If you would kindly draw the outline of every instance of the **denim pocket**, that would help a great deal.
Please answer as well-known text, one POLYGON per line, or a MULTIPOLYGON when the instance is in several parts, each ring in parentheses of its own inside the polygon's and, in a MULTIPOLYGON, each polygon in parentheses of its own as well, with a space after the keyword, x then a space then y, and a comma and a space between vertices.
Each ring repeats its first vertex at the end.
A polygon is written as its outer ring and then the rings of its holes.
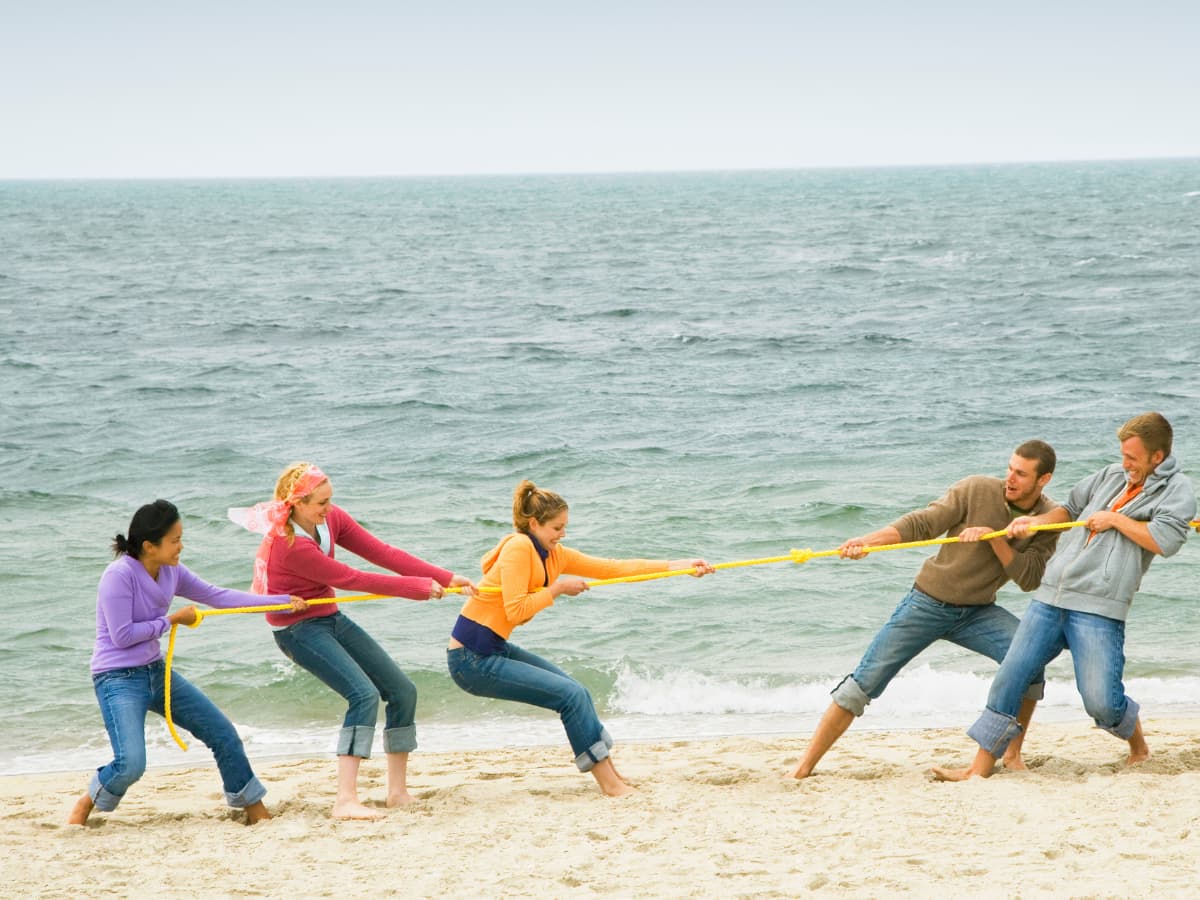
POLYGON ((129 667, 104 671, 93 675, 93 684, 97 687, 112 681, 130 680, 136 677, 138 667, 129 667))
POLYGON ((468 693, 477 694, 476 686, 482 674, 480 667, 480 656, 464 647, 447 649, 447 662, 449 673, 455 684, 468 693))

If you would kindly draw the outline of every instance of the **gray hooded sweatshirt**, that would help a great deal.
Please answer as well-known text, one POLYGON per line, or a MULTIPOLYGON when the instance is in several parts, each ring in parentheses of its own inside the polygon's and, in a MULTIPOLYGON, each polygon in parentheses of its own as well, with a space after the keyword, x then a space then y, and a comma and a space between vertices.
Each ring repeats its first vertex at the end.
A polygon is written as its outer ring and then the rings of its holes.
MULTIPOLYGON (((1046 568, 1042 582, 1033 599, 1060 608, 1096 614, 1120 621, 1126 620, 1134 596, 1155 554, 1142 548, 1113 528, 1093 535, 1085 527, 1078 527, 1064 532, 1046 568)), ((1190 531, 1189 522, 1196 516, 1196 500, 1191 480, 1181 472, 1175 456, 1168 456, 1145 481, 1144 489, 1119 511, 1133 519, 1146 522, 1164 557, 1172 556, 1182 547, 1190 531)), ((1115 463, 1078 482, 1063 505, 1073 520, 1084 520, 1094 512, 1108 509, 1126 488, 1127 477, 1120 463, 1115 463)))

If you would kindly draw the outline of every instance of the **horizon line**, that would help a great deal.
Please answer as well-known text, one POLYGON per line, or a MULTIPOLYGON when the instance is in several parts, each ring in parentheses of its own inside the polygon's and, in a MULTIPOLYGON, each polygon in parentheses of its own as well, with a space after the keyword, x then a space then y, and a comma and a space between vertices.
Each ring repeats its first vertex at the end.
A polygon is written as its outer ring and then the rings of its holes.
POLYGON ((1058 158, 1054 159, 1038 158, 1006 160, 951 161, 908 163, 817 164, 799 166, 749 166, 670 168, 527 170, 344 174, 182 174, 160 175, 56 175, 0 176, 0 183, 24 182, 175 181, 202 181, 377 180, 480 178, 602 177, 611 176, 774 173, 816 171, 852 171, 939 168, 1006 167, 1012 166, 1187 161, 1200 161, 1200 155, 1169 155, 1158 156, 1058 158))

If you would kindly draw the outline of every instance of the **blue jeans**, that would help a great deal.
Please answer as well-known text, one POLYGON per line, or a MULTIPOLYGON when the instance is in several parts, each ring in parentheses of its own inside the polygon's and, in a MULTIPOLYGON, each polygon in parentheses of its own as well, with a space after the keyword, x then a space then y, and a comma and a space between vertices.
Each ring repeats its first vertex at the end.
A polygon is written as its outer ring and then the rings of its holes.
MULTIPOLYGON (((940 602, 914 587, 899 604, 888 621, 875 637, 853 674, 844 679, 832 692, 834 703, 860 717, 871 700, 879 697, 899 671, 921 652, 937 640, 945 640, 988 657, 998 663, 1004 659, 1018 629, 1017 616, 994 604, 979 606, 953 606, 940 602)), ((1044 686, 1044 673, 1039 667, 1021 687, 1022 694, 1036 700, 1042 697, 1044 686)))
POLYGON ((993 756, 1002 756, 1009 743, 1021 730, 1014 717, 1020 705, 1019 686, 1030 671, 1042 669, 1065 649, 1071 650, 1077 686, 1087 711, 1098 727, 1126 740, 1131 738, 1136 727, 1139 705, 1125 695, 1123 682, 1125 622, 1098 615, 1059 608, 1033 600, 1021 622, 1010 652, 1002 664, 991 686, 985 711, 968 731, 968 735, 993 756))
POLYGON ((589 771, 599 762, 609 757, 613 741, 598 718, 591 696, 585 687, 553 664, 509 642, 502 653, 483 655, 465 647, 447 650, 447 660, 451 677, 459 687, 473 695, 515 701, 559 712, 575 757, 575 762, 580 771, 589 771))
POLYGON ((369 758, 371 753, 380 700, 386 701, 384 740, 385 753, 409 752, 416 749, 415 713, 417 698, 416 688, 379 644, 349 618, 339 612, 332 615, 304 620, 274 633, 275 642, 288 658, 314 675, 349 702, 339 737, 337 754, 369 758))
MULTIPOLYGON (((96 771, 88 790, 96 810, 108 812, 115 809, 126 792, 144 773, 146 766, 145 721, 148 710, 164 716, 164 685, 165 663, 161 660, 146 665, 105 671, 93 676, 94 688, 114 753, 114 760, 96 771)), ((191 733, 212 751, 220 773, 227 803, 237 809, 259 802, 267 792, 253 772, 236 729, 227 717, 191 683, 173 670, 171 684, 172 718, 177 724, 191 733)))

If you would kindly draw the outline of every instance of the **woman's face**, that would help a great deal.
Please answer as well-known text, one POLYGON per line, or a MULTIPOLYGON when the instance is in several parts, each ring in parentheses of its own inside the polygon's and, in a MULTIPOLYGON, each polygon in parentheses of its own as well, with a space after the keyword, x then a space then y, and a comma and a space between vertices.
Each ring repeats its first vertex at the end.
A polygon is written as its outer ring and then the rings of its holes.
POLYGON ((147 566, 178 565, 183 546, 182 539, 183 527, 180 519, 165 534, 157 545, 144 540, 139 559, 147 566))
POLYGON ((564 538, 568 522, 568 511, 564 510, 557 515, 548 519, 545 523, 540 523, 534 519, 529 519, 528 530, 546 550, 551 549, 564 538))
POLYGON ((306 497, 295 504, 292 513, 293 520, 302 527, 310 531, 315 529, 317 525, 324 523, 327 517, 333 493, 332 485, 328 480, 323 482, 306 497))

